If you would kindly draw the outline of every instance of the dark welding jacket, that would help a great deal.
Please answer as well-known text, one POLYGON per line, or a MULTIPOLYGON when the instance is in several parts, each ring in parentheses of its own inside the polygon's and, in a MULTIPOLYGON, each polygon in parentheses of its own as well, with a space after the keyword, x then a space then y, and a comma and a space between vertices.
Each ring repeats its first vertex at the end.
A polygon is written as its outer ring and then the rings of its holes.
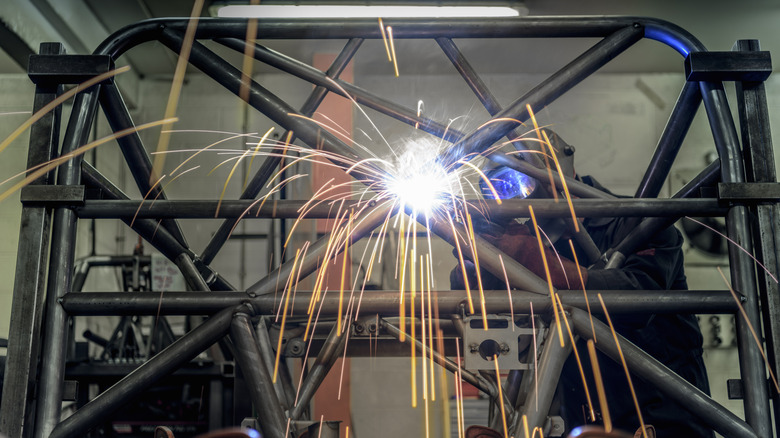
MULTIPOLYGON (((611 316, 619 333, 704 392, 709 395, 709 385, 702 357, 702 337, 695 315, 687 314, 657 314, 653 315, 611 316)), ((686 290, 687 286, 683 265, 682 236, 675 227, 671 226, 654 235, 646 245, 627 257, 622 269, 590 269, 586 286, 588 290, 686 290)), ((632 374, 632 382, 636 391, 644 422, 655 426, 659 437, 712 437, 712 431, 679 404, 671 400, 646 381, 632 374)), ((623 367, 604 355, 599 353, 599 361, 606 390, 608 406, 614 427, 633 433, 640 425, 623 367)), ((587 400, 576 361, 571 354, 564 367, 559 387, 561 415, 565 419, 567 432, 576 426, 586 424, 587 400)), ((591 237, 602 252, 618 244, 631 227, 621 227, 627 218, 591 218, 585 220, 584 225, 591 237)), ((583 360, 594 407, 597 412, 598 404, 589 361, 583 360)), ((583 182, 609 192, 590 177, 582 177, 583 182)), ((571 257, 567 242, 556 246, 562 254, 571 257)), ((581 357, 588 357, 584 342, 579 342, 577 346, 581 357)))

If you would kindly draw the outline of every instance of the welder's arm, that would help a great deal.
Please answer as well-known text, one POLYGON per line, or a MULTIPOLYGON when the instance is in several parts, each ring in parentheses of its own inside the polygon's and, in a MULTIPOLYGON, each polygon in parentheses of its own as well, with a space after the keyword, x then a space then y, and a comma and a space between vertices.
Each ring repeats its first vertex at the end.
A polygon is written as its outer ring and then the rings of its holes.
POLYGON ((680 284, 681 273, 683 258, 681 247, 683 239, 678 230, 672 226, 656 234, 646 247, 628 257, 623 267, 619 269, 590 269, 586 285, 588 289, 597 290, 659 290, 682 289, 688 288, 684 283, 680 284))
MULTIPOLYGON (((513 224, 500 236, 482 235, 486 240, 527 268, 542 279, 547 278, 543 259, 541 255, 537 238, 529 232, 525 225, 513 224)), ((553 286, 557 289, 582 289, 581 280, 587 283, 588 273, 586 269, 579 267, 572 261, 555 253, 552 249, 545 247, 544 252, 553 286)), ((484 289, 506 288, 505 282, 487 273, 480 272, 484 289)), ((451 285, 453 289, 464 289, 463 281, 462 268, 458 265, 451 274, 451 285)), ((470 261, 466 261, 467 275, 470 287, 476 287, 476 270, 470 261)))

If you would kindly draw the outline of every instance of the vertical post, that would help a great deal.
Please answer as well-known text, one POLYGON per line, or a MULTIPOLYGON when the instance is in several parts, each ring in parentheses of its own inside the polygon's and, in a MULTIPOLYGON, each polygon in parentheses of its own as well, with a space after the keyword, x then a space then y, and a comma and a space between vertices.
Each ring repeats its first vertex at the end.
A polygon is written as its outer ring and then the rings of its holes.
POLYGON ((527 395, 522 405, 517 406, 519 413, 516 417, 511 432, 514 436, 521 436, 522 428, 522 416, 527 417, 529 428, 543 427, 549 412, 555 390, 564 364, 573 347, 569 339, 565 338, 563 348, 559 342, 556 323, 554 321, 550 326, 543 343, 541 356, 538 363, 538 373, 527 372, 522 376, 521 389, 527 395), (538 384, 533 381, 538 375, 538 384))
MULTIPOLYGON (((9 341, 0 417, 0 434, 16 437, 29 436, 35 409, 32 390, 37 379, 36 371, 40 346, 40 330, 43 306, 46 253, 49 245, 50 209, 40 206, 31 207, 23 206, 14 283, 14 292, 10 323, 9 341)), ((61 111, 59 107, 44 116, 31 127, 27 167, 32 168, 51 159, 59 140, 59 130, 61 111)), ((62 89, 61 84, 36 85, 33 109, 34 113, 56 98, 62 89)), ((45 43, 40 46, 40 55, 64 54, 64 47, 58 43, 45 43)), ((33 184, 51 184, 51 173, 36 180, 33 184)))
POLYGON ((234 345, 236 359, 248 384, 248 388, 264 435, 270 438, 281 438, 289 436, 286 419, 273 385, 271 373, 266 366, 259 348, 247 313, 238 312, 233 316, 230 332, 234 345))
MULTIPOLYGON (((760 319, 754 262, 749 255, 753 253, 747 209, 744 205, 732 205, 726 216, 727 236, 737 245, 729 245, 729 255, 731 278, 734 289, 744 295, 745 299, 743 306, 747 315, 747 321, 739 315, 736 320, 736 332, 738 343, 740 370, 744 392, 745 419, 754 430, 757 436, 772 436, 769 406, 769 399, 766 370, 760 348, 752 337, 751 326, 760 330, 760 319)), ((745 182, 745 175, 739 142, 722 83, 708 82, 700 82, 703 99, 721 164, 722 182, 745 182)))
MULTIPOLYGON (((754 244, 756 248, 755 255, 769 272, 759 272, 758 279, 764 330, 769 365, 776 374, 780 367, 780 361, 777 342, 780 341, 780 288, 770 275, 777 278, 779 269, 777 253, 780 224, 778 203, 752 205, 750 209, 756 225, 752 228, 754 244)), ((764 82, 736 82, 736 91, 747 182, 776 182, 776 172, 764 82)), ((759 51, 760 47, 758 40, 738 40, 733 50, 744 51, 759 51)), ((780 394, 772 390, 772 395, 776 431, 780 429, 780 394)))
MULTIPOLYGON (((62 399, 65 361, 68 327, 68 317, 58 300, 68 292, 72 276, 75 252, 77 224, 77 217, 72 208, 59 207, 54 210, 52 225, 52 241, 49 262, 49 270, 45 308, 41 370, 36 417, 35 436, 42 438, 48 437, 60 419, 62 399)), ((69 153, 87 142, 90 129, 97 107, 97 101, 100 85, 96 86, 79 94, 75 101, 66 133, 63 139, 61 155, 69 153)), ((65 186, 79 184, 81 171, 80 166, 82 160, 77 157, 62 164, 58 170, 57 184, 65 186)))

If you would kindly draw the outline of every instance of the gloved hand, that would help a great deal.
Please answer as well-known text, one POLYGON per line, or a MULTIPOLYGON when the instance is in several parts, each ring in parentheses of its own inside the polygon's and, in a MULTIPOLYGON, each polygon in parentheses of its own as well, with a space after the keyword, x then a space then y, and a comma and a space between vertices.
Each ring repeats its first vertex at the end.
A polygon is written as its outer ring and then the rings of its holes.
MULTIPOLYGON (((546 279, 544 264, 539 248, 538 240, 525 225, 514 222, 508 226, 503 234, 499 236, 484 234, 483 238, 527 268, 542 279, 546 279)), ((547 261, 553 286, 558 289, 581 289, 582 285, 578 271, 582 273, 583 282, 587 283, 587 270, 578 266, 567 258, 557 255, 555 251, 545 246, 544 251, 547 261)), ((482 272, 483 289, 498 289, 506 287, 504 282, 489 274, 482 272), (498 283, 497 287, 493 284, 498 283)), ((462 269, 457 265, 451 274, 451 285, 453 289, 464 289, 462 275, 462 269)), ((476 271, 472 262, 466 262, 468 281, 472 288, 476 287, 476 271)), ((464 252, 464 257, 468 256, 464 252)))

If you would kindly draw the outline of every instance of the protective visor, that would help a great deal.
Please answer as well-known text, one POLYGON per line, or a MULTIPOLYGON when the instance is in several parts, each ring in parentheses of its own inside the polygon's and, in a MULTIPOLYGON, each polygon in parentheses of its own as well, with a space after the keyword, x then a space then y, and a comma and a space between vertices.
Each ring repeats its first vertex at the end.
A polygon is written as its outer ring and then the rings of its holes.
MULTIPOLYGON (((516 170, 504 166, 500 166, 485 172, 487 178, 498 196, 497 198, 502 200, 515 198, 520 199, 529 198, 537 188, 538 182, 534 179, 516 170)), ((488 184, 484 179, 480 179, 480 188, 484 197, 488 199, 496 199, 495 195, 488 184)))

